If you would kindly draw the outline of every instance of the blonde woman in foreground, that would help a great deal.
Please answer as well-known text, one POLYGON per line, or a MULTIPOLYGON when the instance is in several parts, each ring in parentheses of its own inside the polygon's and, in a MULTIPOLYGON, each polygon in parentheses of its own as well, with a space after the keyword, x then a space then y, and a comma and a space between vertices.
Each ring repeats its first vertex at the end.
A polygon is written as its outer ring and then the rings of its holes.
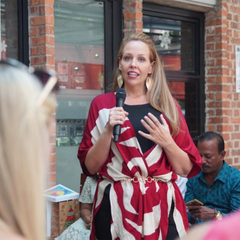
POLYGON ((217 220, 210 222, 202 224, 197 225, 197 226, 190 229, 186 236, 182 239, 180 240, 231 240, 235 240, 240 239, 239 225, 240 215, 240 211, 237 211, 224 217, 222 220, 217 220))
POLYGON ((36 104, 42 92, 42 87, 39 81, 31 74, 14 66, 11 66, 3 61, 0 64, 0 190, 0 239, 9 240, 41 240, 46 239, 45 222, 45 208, 43 192, 45 188, 46 171, 48 164, 48 159, 50 151, 49 146, 49 130, 51 121, 51 113, 53 109, 53 105, 51 101, 45 99, 42 104, 36 104))

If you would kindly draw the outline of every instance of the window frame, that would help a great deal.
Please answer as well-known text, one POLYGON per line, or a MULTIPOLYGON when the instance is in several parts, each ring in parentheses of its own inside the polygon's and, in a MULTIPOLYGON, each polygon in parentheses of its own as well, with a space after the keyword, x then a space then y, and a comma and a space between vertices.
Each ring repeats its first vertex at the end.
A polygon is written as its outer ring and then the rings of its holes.
POLYGON ((29 19, 28 6, 28 1, 22 0, 18 0, 17 5, 18 3, 18 60, 28 66, 29 66, 29 32, 28 28, 29 24, 28 17, 29 19))
POLYGON ((195 55, 193 59, 194 67, 194 72, 180 71, 173 71, 167 70, 165 71, 166 77, 169 82, 173 81, 176 82, 197 82, 197 95, 196 99, 197 109, 197 132, 192 132, 192 137, 195 142, 198 136, 204 131, 205 127, 205 96, 204 89, 205 81, 204 76, 205 72, 204 65, 204 13, 192 11, 171 7, 166 6, 158 4, 143 2, 143 15, 153 17, 164 18, 194 23, 196 27, 194 41, 195 50, 194 48, 195 55))
POLYGON ((123 36, 123 11, 122 13, 123 5, 123 1, 121 0, 115 1, 117 0, 102 0, 104 3, 104 33, 105 41, 104 48, 105 60, 104 67, 105 77, 104 75, 105 83, 105 92, 111 91, 110 87, 112 83, 114 63, 115 63, 118 52, 123 36))

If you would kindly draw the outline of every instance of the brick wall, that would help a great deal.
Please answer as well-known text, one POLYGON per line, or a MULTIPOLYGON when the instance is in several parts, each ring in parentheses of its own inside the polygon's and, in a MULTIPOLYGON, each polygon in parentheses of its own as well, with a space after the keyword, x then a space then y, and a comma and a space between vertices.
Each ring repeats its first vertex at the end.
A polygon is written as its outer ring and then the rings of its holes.
POLYGON ((143 18, 142 7, 142 0, 123 0, 123 6, 124 24, 123 28, 124 36, 125 36, 132 33, 138 32, 142 32, 143 27, 142 16, 143 18))
MULTIPOLYGON (((30 65, 35 68, 40 68, 55 69, 55 48, 54 25, 54 0, 29 0, 29 45, 30 65)), ((50 161, 49 166, 48 178, 47 182, 49 187, 55 185, 56 181, 56 144, 55 146, 56 138, 56 123, 53 127, 53 132, 51 138, 51 144, 52 148, 50 161)), ((55 120, 55 113, 53 117, 55 120)))
POLYGON ((225 140, 226 144, 227 155, 226 159, 229 164, 240 169, 240 150, 239 146, 240 138, 240 94, 236 92, 235 63, 235 46, 240 44, 240 4, 238 0, 218 0, 214 9, 206 13, 205 28, 205 80, 206 84, 205 88, 206 98, 206 130, 216 131, 222 135, 225 140))
POLYGON ((55 52, 55 48, 54 25, 54 11, 53 7, 54 3, 54 0, 30 0, 29 9, 29 28, 30 42, 29 40, 30 48, 30 62, 31 66, 36 67, 44 67, 48 68, 55 69, 55 58, 54 60, 55 52))

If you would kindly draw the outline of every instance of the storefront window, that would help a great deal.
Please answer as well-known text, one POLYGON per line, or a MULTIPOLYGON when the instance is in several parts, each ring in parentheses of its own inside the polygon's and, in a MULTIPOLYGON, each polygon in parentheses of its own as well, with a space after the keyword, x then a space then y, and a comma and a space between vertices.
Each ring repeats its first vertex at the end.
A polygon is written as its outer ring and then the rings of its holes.
POLYGON ((18 59, 18 26, 17 1, 15 0, 0 0, 0 54, 0 59, 11 58, 18 59))
POLYGON ((204 49, 203 47, 204 41, 203 37, 204 33, 203 25, 204 21, 204 15, 201 13, 164 6, 152 3, 143 3, 143 30, 154 42, 161 60, 165 69, 166 77, 172 93, 175 98, 179 103, 189 128, 192 137, 195 141, 198 135, 204 130, 204 91, 204 68, 203 61, 204 49))
POLYGON ((194 28, 195 27, 193 23, 175 20, 156 17, 144 16, 143 20, 144 22, 144 29, 143 31, 149 35, 155 44, 159 55, 164 65, 165 70, 181 71, 185 71, 194 72, 193 58, 194 60, 194 40, 193 36, 194 28))
POLYGON ((58 105, 56 113, 57 126, 56 137, 56 162, 57 184, 62 184, 78 192, 79 192, 81 170, 79 162, 77 158, 77 151, 81 141, 91 101, 96 96, 104 92, 104 66, 105 62, 104 55, 104 2, 89 0, 84 1, 80 0, 69 1, 65 0, 55 0, 54 12, 55 20, 55 67, 59 77, 61 90, 57 96, 57 101, 58 105))

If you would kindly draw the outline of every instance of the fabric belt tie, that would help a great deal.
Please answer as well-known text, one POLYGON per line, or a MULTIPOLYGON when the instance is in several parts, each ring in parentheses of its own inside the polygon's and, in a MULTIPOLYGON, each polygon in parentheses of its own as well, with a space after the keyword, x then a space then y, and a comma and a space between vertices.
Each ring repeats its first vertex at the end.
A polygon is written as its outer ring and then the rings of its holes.
POLYGON ((149 177, 151 176, 146 177, 140 176, 141 177, 126 178, 121 181, 127 182, 131 182, 136 183, 141 182, 145 183, 145 182, 149 183, 161 181, 161 179, 159 178, 149 177))

